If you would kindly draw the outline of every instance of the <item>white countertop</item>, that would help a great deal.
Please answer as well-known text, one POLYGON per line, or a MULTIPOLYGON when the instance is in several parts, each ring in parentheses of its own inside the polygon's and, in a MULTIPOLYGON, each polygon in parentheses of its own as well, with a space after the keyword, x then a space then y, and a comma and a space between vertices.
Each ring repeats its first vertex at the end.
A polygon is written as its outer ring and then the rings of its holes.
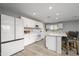
POLYGON ((46 36, 68 36, 64 33, 58 33, 48 32, 47 31, 46 36))

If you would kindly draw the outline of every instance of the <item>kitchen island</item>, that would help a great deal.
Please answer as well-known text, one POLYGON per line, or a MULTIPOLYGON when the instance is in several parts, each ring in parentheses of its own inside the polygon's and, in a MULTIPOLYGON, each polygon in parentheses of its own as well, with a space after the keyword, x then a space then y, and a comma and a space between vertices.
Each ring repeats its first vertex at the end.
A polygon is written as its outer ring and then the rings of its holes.
POLYGON ((62 46, 61 48, 62 44, 62 36, 66 36, 66 34, 64 33, 55 33, 49 32, 51 33, 47 33, 46 36, 46 46, 47 48, 56 52, 60 54, 62 53, 62 48, 61 50, 62 46))

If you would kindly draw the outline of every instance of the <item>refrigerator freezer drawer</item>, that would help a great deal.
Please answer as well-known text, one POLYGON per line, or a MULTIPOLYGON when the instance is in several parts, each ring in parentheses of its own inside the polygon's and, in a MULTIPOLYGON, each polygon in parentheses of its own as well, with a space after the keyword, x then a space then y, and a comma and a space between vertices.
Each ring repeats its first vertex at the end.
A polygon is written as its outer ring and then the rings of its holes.
POLYGON ((20 41, 8 42, 10 43, 1 44, 1 55, 4 56, 8 56, 20 51, 24 49, 24 40, 18 40, 20 41))

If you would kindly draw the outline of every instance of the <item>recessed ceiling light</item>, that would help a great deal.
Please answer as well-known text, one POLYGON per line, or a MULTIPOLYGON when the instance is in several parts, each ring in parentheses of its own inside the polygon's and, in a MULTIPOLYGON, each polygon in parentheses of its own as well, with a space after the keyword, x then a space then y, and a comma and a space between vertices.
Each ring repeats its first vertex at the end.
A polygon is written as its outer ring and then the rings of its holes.
POLYGON ((36 15, 35 11, 34 13, 33 11, 33 15, 36 15))
POLYGON ((51 6, 49 6, 49 10, 52 10, 53 7, 51 6))
POLYGON ((55 14, 58 16, 61 14, 57 13, 55 14))
POLYGON ((60 18, 55 18, 58 19, 60 18))

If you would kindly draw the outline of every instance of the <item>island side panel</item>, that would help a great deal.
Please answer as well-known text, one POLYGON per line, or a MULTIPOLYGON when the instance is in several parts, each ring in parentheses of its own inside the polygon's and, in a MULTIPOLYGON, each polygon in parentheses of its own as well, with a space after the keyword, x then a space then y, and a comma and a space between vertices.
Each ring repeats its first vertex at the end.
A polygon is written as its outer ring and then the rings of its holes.
POLYGON ((56 36, 47 36, 46 39, 46 46, 47 48, 56 52, 56 36))
POLYGON ((62 44, 61 40, 62 42, 62 37, 61 36, 57 36, 57 41, 56 39, 57 43, 57 48, 56 46, 57 50, 56 48, 57 52, 57 53, 61 54, 62 52, 62 46, 61 48, 62 44))

